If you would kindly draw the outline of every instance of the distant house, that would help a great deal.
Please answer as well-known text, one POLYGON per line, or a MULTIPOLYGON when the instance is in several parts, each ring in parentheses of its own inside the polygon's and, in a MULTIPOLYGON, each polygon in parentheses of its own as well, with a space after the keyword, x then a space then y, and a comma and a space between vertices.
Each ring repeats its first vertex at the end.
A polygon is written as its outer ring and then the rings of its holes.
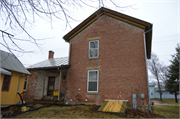
MULTIPOLYGON (((150 91, 149 90, 150 96, 150 98, 160 98, 159 88, 158 87, 157 83, 149 83, 149 87, 150 91)), ((162 93, 162 98, 175 98, 175 95, 174 94, 170 94, 169 92, 165 90, 165 85, 161 82, 160 81, 160 85, 162 93)), ((177 95, 177 98, 179 98, 179 95, 177 95)))
POLYGON ((54 58, 54 53, 53 51, 49 51, 49 54, 48 59, 30 66, 26 68, 28 69, 28 71, 32 74, 28 79, 28 83, 27 90, 24 95, 24 99, 28 101, 37 100, 52 100, 53 96, 53 92, 56 92, 62 95, 58 98, 62 100, 65 98, 66 84, 66 82, 67 68, 71 66, 68 65, 68 58, 66 57, 58 58, 54 58), (59 91, 59 86, 61 87, 59 91), (60 92, 62 93, 59 93, 60 92))
POLYGON ((133 104, 133 94, 136 95, 137 104, 140 105, 142 100, 144 105, 147 105, 149 102, 147 74, 146 71, 146 59, 150 59, 151 57, 152 28, 152 24, 147 22, 112 10, 102 7, 69 32, 62 38, 70 44, 69 59, 65 58, 51 58, 42 62, 33 65, 27 68, 33 74, 29 78, 28 83, 27 94, 25 98, 29 96, 29 99, 40 99, 47 98, 49 94, 51 97, 54 90, 55 92, 59 90, 59 81, 61 91, 65 94, 64 98, 67 103, 75 103, 98 104, 102 104, 105 99, 110 100, 127 100, 129 104, 133 104), (62 76, 64 77, 59 78, 60 74, 60 69, 62 69, 62 76), (63 63, 62 60, 66 60, 63 63), (63 76, 63 72, 65 75, 67 76, 63 76), (63 78, 65 80, 63 83, 63 78))
POLYGON ((154 98, 156 98, 156 92, 155 87, 155 83, 149 83, 149 94, 151 99, 154 98))
POLYGON ((1 105, 7 105, 18 104, 18 103, 20 100, 20 98, 18 94, 17 95, 18 91, 20 94, 24 92, 25 91, 27 87, 27 79, 30 74, 20 61, 18 60, 16 56, 7 52, 0 50, 0 58, 1 66, 0 64, 1 80, 1 105))

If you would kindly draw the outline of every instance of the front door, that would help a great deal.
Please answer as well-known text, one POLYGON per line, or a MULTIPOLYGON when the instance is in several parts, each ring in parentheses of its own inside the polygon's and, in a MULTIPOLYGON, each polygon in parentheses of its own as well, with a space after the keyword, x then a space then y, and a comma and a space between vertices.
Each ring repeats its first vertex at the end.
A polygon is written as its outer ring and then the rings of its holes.
POLYGON ((47 96, 53 96, 54 87, 55 77, 49 77, 48 79, 48 83, 47 96))

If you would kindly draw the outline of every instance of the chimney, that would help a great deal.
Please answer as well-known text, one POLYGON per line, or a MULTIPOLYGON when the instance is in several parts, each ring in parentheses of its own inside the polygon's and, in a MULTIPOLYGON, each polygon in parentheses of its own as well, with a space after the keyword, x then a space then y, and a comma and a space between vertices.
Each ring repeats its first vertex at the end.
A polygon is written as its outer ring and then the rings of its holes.
POLYGON ((54 52, 50 50, 49 53, 49 58, 48 59, 55 57, 54 56, 54 52))

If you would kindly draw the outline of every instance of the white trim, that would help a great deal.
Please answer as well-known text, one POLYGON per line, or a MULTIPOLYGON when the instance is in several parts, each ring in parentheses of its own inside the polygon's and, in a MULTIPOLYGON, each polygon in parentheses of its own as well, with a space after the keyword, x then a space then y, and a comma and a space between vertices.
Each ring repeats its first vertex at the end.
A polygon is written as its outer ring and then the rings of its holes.
POLYGON ((88 57, 91 58, 98 58, 99 56, 99 40, 91 40, 93 41, 89 41, 89 46, 88 57), (96 41, 98 42, 98 48, 94 48, 92 49, 97 49, 98 53, 97 51, 97 57, 90 57, 90 42, 93 42, 96 41))
POLYGON ((128 102, 128 100, 117 100, 105 99, 105 101, 121 101, 128 102))
POLYGON ((99 70, 88 70, 87 73, 88 73, 87 78, 87 93, 97 93, 98 91, 98 89, 99 85, 98 87, 99 74, 99 70), (89 85, 88 86, 89 80, 89 71, 97 71, 97 91, 88 91, 89 85))

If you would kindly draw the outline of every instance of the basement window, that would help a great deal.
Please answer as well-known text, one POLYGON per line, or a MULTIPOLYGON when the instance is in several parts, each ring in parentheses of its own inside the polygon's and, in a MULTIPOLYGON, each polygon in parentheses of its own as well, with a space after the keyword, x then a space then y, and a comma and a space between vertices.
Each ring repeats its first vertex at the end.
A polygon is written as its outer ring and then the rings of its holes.
POLYGON ((99 40, 92 40, 94 41, 89 41, 89 58, 98 58, 99 56, 99 40))
POLYGON ((94 93, 98 92, 98 77, 99 73, 98 75, 99 71, 97 70, 89 70, 88 72, 87 85, 87 92, 91 92, 94 93))
POLYGON ((9 91, 10 82, 11 78, 11 76, 7 75, 5 75, 4 78, 3 82, 2 91, 9 91))

